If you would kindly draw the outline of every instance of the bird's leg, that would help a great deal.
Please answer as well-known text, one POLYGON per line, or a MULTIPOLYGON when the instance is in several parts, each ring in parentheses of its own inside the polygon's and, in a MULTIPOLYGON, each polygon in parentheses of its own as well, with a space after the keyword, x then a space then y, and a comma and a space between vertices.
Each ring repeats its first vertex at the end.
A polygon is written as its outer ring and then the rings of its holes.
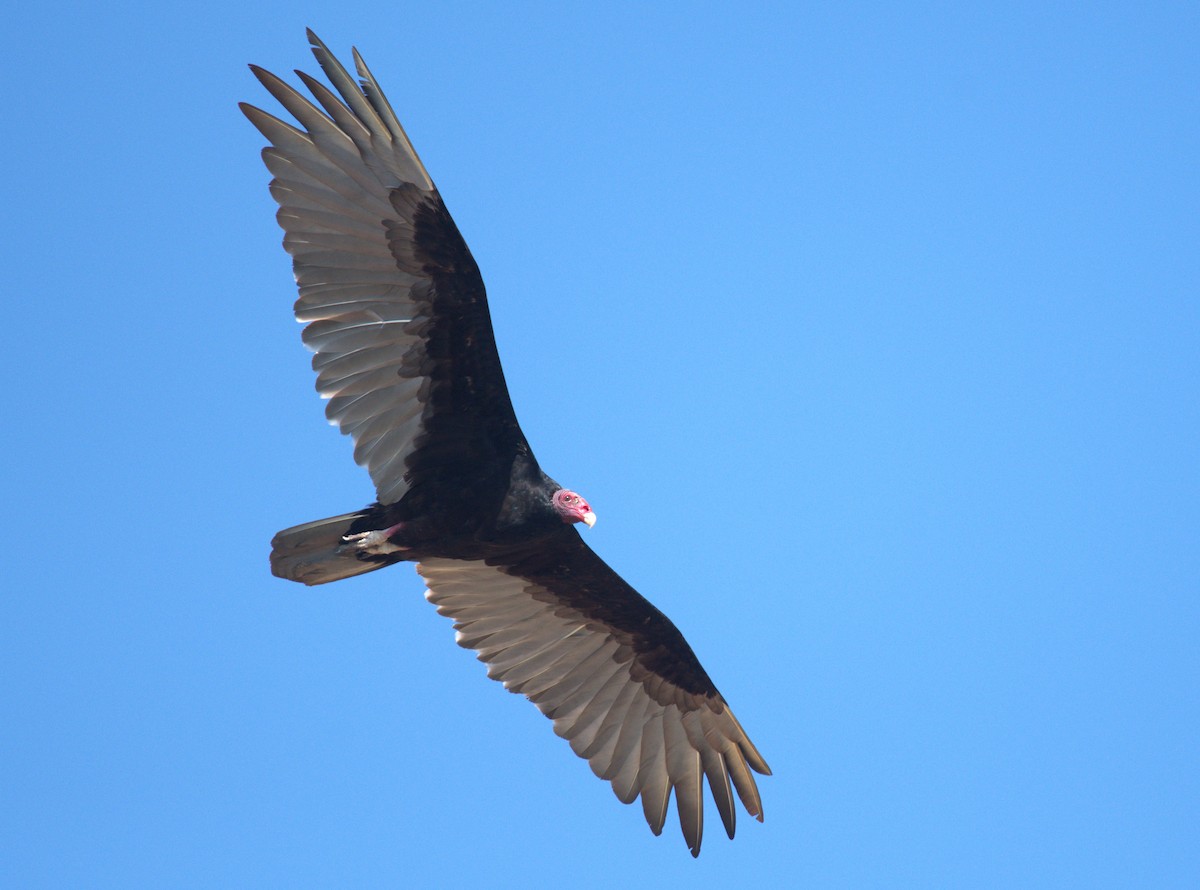
POLYGON ((376 556, 405 551, 411 549, 393 542, 390 538, 402 531, 406 523, 400 522, 386 529, 363 532, 343 536, 343 540, 347 545, 352 545, 359 555, 366 556, 376 556))

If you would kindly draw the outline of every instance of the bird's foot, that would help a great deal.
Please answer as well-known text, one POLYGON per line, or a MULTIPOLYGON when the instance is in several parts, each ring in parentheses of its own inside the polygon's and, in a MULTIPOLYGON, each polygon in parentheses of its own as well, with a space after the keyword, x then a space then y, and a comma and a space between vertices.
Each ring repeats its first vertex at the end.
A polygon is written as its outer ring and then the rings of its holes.
POLYGON ((377 556, 400 552, 410 549, 391 542, 388 538, 399 529, 399 525, 383 530, 376 530, 343 536, 342 540, 348 545, 352 545, 360 556, 377 556))

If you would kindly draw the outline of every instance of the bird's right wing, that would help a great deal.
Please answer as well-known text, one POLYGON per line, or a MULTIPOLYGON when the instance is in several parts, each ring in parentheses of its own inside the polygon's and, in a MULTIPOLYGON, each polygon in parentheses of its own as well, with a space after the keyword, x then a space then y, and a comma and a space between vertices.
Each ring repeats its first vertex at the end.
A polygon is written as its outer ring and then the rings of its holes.
POLYGON ((303 130, 245 103, 241 109, 270 142, 262 156, 273 177, 271 187, 300 294, 294 314, 304 324, 303 341, 313 351, 318 391, 327 400, 326 417, 354 440, 356 461, 367 468, 383 505, 402 499, 419 464, 449 464, 471 455, 494 453, 516 425, 495 344, 484 286, 476 263, 386 98, 355 50, 358 84, 310 30, 313 52, 337 93, 303 72, 297 72, 320 107, 268 71, 250 66, 264 86, 300 124, 303 130))

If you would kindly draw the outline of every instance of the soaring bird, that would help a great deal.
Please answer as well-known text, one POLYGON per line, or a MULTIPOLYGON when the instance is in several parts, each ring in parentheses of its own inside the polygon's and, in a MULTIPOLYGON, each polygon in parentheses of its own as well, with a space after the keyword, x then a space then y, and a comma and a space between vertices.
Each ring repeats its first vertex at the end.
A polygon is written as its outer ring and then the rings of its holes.
POLYGON ((426 598, 454 623, 458 644, 476 651, 491 677, 532 701, 625 804, 639 799, 653 834, 661 834, 672 792, 684 838, 694 857, 702 845, 705 778, 729 838, 735 835, 734 791, 749 814, 762 821, 762 804, 752 772, 771 772, 678 629, 591 550, 574 526, 595 524, 588 500, 555 482, 540 468, 514 414, 498 355, 480 270, 386 97, 355 49, 357 83, 310 29, 312 50, 331 85, 297 71, 315 102, 257 65, 251 71, 300 127, 244 103, 240 108, 271 144, 262 151, 299 292, 295 308, 330 422, 353 439, 355 460, 369 471, 378 499, 364 509, 284 529, 272 540, 271 567, 276 576, 312 586, 412 561, 427 585, 426 598))

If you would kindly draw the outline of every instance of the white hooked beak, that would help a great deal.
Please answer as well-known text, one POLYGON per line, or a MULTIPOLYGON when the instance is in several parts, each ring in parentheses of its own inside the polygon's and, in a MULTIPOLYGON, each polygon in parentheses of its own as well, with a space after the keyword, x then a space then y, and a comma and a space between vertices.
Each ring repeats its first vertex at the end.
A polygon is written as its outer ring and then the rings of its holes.
POLYGON ((594 526, 597 520, 596 513, 589 511, 583 515, 581 521, 590 528, 594 526))

